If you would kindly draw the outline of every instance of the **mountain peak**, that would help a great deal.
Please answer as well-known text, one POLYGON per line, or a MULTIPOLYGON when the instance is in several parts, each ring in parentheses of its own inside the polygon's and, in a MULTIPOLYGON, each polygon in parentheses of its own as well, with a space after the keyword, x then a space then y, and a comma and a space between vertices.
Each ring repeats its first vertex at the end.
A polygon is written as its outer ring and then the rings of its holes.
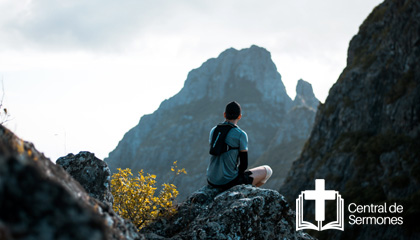
POLYGON ((296 96, 293 102, 294 107, 295 106, 299 106, 303 105, 312 108, 316 110, 319 103, 319 100, 315 97, 312 86, 309 82, 303 80, 303 79, 299 79, 296 88, 296 96))
POLYGON ((230 48, 229 48, 225 50, 219 54, 218 58, 223 58, 223 57, 232 55, 237 53, 238 51, 238 50, 232 47, 230 48))
POLYGON ((246 103, 251 95, 253 100, 257 99, 265 103, 274 104, 279 104, 287 108, 291 107, 292 102, 290 98, 287 94, 283 83, 275 65, 271 58, 271 54, 264 48, 253 45, 251 47, 239 50, 232 48, 225 50, 216 58, 212 58, 203 63, 200 67, 189 72, 187 79, 182 90, 177 94, 161 106, 166 109, 204 99, 212 101, 231 101, 232 99, 246 103))
MULTIPOLYGON (((276 135, 277 130, 282 126, 290 126, 286 120, 291 119, 296 122, 298 117, 302 116, 311 121, 307 126, 312 126, 314 112, 308 107, 296 108, 294 112, 289 111, 293 102, 287 94, 279 73, 271 58, 271 54, 265 49, 257 46, 253 46, 249 48, 238 50, 232 48, 228 49, 215 58, 209 59, 198 68, 190 71, 183 88, 179 93, 162 103, 158 110, 152 114, 142 117, 138 125, 127 132, 114 151, 110 153, 107 162, 112 170, 119 168, 131 168, 134 172, 143 169, 158 175, 165 175, 162 182, 169 178, 162 166, 170 166, 170 161, 179 160, 179 166, 186 166, 188 175, 182 179, 184 185, 180 184, 181 198, 191 192, 200 184, 205 183, 205 178, 201 175, 205 172, 208 156, 208 137, 209 131, 214 125, 223 120, 223 110, 227 103, 234 100, 241 104, 244 114, 240 125, 252 138, 252 150, 249 154, 249 159, 257 159, 262 156, 276 135), (297 117, 286 117, 289 113, 297 117)), ((300 127, 299 131, 291 132, 287 136, 291 139, 307 137, 308 127, 300 127)), ((297 156, 297 152, 288 154, 293 161, 297 156)), ((300 141, 295 144, 300 149, 304 142, 300 141)), ((276 157, 270 161, 277 161, 276 157)))
POLYGON ((232 47, 225 50, 221 53, 220 53, 219 57, 222 56, 233 54, 240 52, 244 53, 245 54, 249 54, 253 55, 260 54, 268 54, 269 57, 271 57, 271 55, 269 51, 262 47, 256 45, 252 45, 248 48, 245 48, 240 50, 236 50, 238 49, 232 47))

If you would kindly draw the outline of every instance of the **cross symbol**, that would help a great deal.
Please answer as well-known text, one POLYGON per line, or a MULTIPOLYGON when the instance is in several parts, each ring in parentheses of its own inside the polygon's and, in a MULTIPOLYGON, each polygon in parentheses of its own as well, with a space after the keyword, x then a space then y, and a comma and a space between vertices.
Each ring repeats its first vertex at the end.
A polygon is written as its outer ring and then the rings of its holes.
POLYGON ((333 190, 325 190, 325 180, 323 179, 316 179, 315 184, 315 190, 306 190, 305 193, 305 200, 315 200, 315 220, 318 221, 324 221, 325 219, 325 200, 335 200, 335 191, 333 190))

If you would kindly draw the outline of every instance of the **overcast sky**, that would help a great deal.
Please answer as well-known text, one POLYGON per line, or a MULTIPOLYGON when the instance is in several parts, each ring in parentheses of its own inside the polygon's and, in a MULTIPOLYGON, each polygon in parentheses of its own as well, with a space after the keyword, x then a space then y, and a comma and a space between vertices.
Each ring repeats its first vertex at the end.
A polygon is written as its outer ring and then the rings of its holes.
POLYGON ((217 57, 224 50, 231 47, 238 49, 247 48, 254 44, 269 50, 290 96, 294 99, 296 83, 301 78, 311 83, 318 98, 322 101, 326 99, 329 90, 345 66, 349 41, 357 32, 359 26, 380 0, 227 0, 120 0, 0 0, 0 76, 3 80, 5 93, 3 104, 11 115, 6 125, 25 140, 33 142, 38 149, 53 160, 70 152, 75 153, 85 150, 93 152, 101 159, 105 158, 116 146, 126 132, 137 124, 142 115, 154 112, 162 101, 176 94, 182 87, 189 71, 198 67, 209 58, 217 57))

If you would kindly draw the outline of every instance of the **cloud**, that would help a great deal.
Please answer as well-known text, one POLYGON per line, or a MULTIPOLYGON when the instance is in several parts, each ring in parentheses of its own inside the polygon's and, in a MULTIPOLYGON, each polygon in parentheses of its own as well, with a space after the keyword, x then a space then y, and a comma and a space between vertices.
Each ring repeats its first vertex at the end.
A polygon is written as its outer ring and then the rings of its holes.
MULTIPOLYGON (((191 37, 206 44, 212 41, 235 43, 238 39, 255 41, 263 38, 276 44, 286 51, 293 50, 292 43, 305 41, 309 43, 299 47, 298 52, 313 45, 317 48, 330 45, 325 39, 333 40, 347 37, 349 19, 354 19, 354 11, 345 11, 345 9, 355 9, 364 4, 362 0, 353 1, 343 1, 327 0, 321 1, 301 0, 297 1, 271 0, 260 1, 246 0, 238 0, 224 1, 220 0, 206 1, 200 1, 180 0, 176 1, 160 0, 147 1, 131 0, 118 1, 112 0, 65 0, 61 1, 51 0, 29 0, 25 2, 10 0, 5 0, 0 5, 0 11, 5 14, 0 20, 0 37, 4 40, 0 48, 37 48, 53 50, 71 49, 106 50, 115 50, 128 49, 133 45, 140 46, 150 38, 170 36, 188 41, 191 37)), ((371 3, 379 0, 370 0, 371 3)))
POLYGON ((7 17, 2 19, 0 28, 2 35, 6 37, 9 46, 16 47, 23 44, 32 47, 55 48, 113 48, 116 46, 120 47, 130 43, 138 33, 143 31, 156 20, 155 16, 165 10, 160 8, 159 1, 143 1, 130 0, 124 1, 102 0, 94 0, 90 1, 76 0, 59 1, 51 0, 37 0, 35 1, 27 1, 26 4, 14 4, 10 1, 6 4, 0 6, 2 12, 7 12, 6 7, 10 13, 7 17))

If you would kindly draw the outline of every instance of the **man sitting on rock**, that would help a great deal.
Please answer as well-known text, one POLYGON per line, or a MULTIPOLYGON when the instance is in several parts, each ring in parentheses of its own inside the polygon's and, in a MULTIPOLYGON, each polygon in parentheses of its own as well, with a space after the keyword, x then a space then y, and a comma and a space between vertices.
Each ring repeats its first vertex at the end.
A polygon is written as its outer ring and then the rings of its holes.
POLYGON ((210 162, 207 169, 207 180, 209 185, 226 190, 236 185, 245 184, 251 184, 258 187, 262 186, 272 176, 272 169, 267 165, 260 166, 246 171, 248 164, 248 138, 246 133, 236 125, 241 118, 241 108, 238 102, 232 102, 227 105, 224 114, 225 122, 214 127, 210 132, 210 136, 209 140, 210 144, 210 153, 211 155, 210 162))

